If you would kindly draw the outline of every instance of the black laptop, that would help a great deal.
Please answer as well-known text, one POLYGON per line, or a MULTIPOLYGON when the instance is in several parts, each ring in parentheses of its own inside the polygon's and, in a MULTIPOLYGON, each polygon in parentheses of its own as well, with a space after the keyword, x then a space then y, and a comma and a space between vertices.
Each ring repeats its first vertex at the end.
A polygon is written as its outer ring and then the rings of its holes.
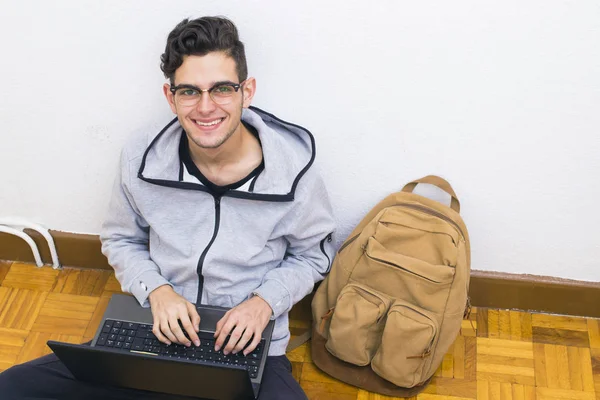
POLYGON ((48 340, 48 345, 77 379, 94 383, 138 389, 182 396, 190 396, 211 399, 257 399, 275 321, 270 321, 263 333, 260 344, 253 352, 245 356, 240 352, 236 355, 230 354, 226 356, 220 351, 214 352, 214 334, 217 323, 228 309, 220 307, 201 305, 196 307, 201 318, 199 337, 202 345, 187 347, 176 344, 168 346, 158 341, 151 331, 153 318, 150 309, 141 307, 134 297, 115 294, 110 301, 91 345, 76 345, 48 340))

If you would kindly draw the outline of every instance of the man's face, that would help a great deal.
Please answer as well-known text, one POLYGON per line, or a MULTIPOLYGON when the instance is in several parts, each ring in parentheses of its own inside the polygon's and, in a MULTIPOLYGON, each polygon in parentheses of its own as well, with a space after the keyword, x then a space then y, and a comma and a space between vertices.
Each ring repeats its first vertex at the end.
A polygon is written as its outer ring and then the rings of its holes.
MULTIPOLYGON (((254 78, 248 78, 243 85, 232 97, 230 102, 224 105, 218 104, 213 101, 208 92, 203 92, 198 103, 193 106, 182 106, 170 91, 170 85, 164 84, 164 91, 172 110, 177 116, 180 123, 187 134, 191 147, 196 146, 203 149, 214 149, 219 147, 233 135, 241 131, 241 117, 242 109, 249 107, 255 88, 255 82, 254 78)), ((236 71, 236 64, 232 58, 221 52, 213 52, 203 56, 186 56, 181 66, 176 70, 174 80, 175 86, 190 85, 203 89, 209 89, 219 82, 225 82, 240 83, 236 71)))

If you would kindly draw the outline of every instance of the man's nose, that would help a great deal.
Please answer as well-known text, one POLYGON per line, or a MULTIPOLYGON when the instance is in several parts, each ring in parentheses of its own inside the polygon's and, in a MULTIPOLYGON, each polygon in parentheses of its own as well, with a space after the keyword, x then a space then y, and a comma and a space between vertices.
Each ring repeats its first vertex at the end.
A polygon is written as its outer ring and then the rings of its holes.
POLYGON ((203 113, 209 113, 215 110, 216 106, 216 104, 212 99, 208 92, 201 92, 200 94, 200 98, 197 105, 196 106, 198 112, 203 113))

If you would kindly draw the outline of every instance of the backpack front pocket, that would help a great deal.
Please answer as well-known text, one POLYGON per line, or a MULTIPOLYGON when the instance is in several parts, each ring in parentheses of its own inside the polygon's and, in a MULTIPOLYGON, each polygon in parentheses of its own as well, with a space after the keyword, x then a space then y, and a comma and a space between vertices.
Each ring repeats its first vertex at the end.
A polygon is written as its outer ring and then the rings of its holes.
POLYGON ((380 343, 383 321, 390 303, 389 299, 366 286, 355 284, 349 284, 339 293, 329 328, 329 333, 326 347, 329 352, 340 359, 359 366, 364 366, 369 364, 380 343))
POLYGON ((455 266, 457 262, 457 247, 462 236, 454 222, 442 214, 428 208, 413 204, 403 204, 387 209, 380 217, 375 236, 383 246, 410 257, 420 259, 434 265, 440 265, 455 266))
POLYGON ((364 254, 360 259, 352 273, 351 279, 356 282, 373 284, 379 292, 390 297, 402 300, 419 307, 437 313, 443 313, 455 272, 454 268, 443 265, 433 265, 418 259, 412 258, 395 252, 382 246, 374 237, 370 237, 365 247, 364 254))
POLYGON ((431 353, 438 334, 438 325, 433 315, 426 311, 407 303, 396 301, 389 310, 379 349, 373 358, 371 366, 374 372, 383 378, 399 386, 410 388, 423 382, 427 377, 423 376, 428 371, 427 367, 431 362, 431 353))

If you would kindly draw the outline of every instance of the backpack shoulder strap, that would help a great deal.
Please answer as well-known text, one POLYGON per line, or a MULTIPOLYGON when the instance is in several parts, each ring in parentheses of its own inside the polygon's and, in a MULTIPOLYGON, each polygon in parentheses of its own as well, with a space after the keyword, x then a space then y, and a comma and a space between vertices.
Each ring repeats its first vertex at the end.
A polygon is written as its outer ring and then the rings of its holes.
POLYGON ((308 341, 311 337, 311 329, 309 328, 308 327, 307 331, 298 336, 295 337, 290 340, 286 349, 286 353, 294 350, 302 345, 308 341))

